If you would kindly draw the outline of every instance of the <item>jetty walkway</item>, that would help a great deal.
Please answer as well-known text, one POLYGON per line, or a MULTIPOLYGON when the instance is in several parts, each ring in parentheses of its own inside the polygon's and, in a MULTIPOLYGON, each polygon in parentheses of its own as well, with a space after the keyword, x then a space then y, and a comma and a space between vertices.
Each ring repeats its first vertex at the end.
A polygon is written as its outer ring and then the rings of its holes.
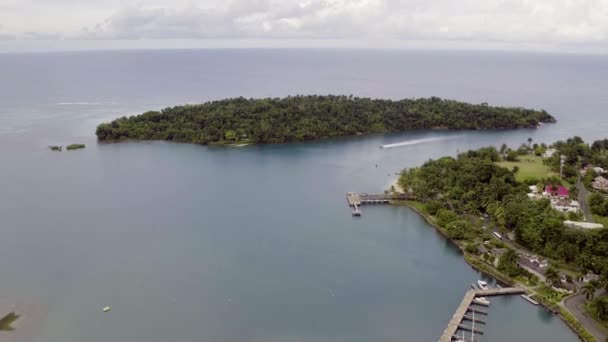
MULTIPOLYGON (((477 314, 487 315, 487 312, 471 306, 474 304, 479 305, 486 305, 479 301, 474 301, 478 297, 487 297, 505 295, 521 294, 526 293, 525 289, 517 287, 508 287, 506 288, 496 288, 484 290, 476 290, 472 289, 467 291, 463 299, 452 318, 449 322, 447 327, 437 342, 450 342, 459 337, 455 335, 459 329, 464 330, 471 331, 472 328, 462 324, 465 321, 472 321, 474 316, 466 314, 469 312, 473 312, 477 314)), ((485 324, 484 318, 475 317, 474 321, 477 323, 485 324)), ((474 332, 477 334, 484 334, 481 329, 476 328, 474 332)))
POLYGON ((364 204, 378 204, 389 203, 392 201, 407 200, 411 200, 415 198, 411 195, 407 194, 374 194, 362 193, 358 194, 353 192, 347 192, 347 201, 349 206, 354 208, 353 215, 357 216, 361 216, 360 206, 364 204))

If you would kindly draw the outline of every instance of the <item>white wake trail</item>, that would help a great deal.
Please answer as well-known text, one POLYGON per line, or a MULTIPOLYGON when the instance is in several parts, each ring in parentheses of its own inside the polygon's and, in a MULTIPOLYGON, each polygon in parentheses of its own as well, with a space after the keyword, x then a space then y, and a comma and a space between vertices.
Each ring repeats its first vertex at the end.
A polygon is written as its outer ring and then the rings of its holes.
POLYGON ((451 137, 443 137, 429 138, 410 140, 397 143, 388 144, 384 145, 381 145, 380 148, 384 149, 398 147, 414 145, 432 142, 448 140, 458 138, 458 136, 455 136, 451 137))

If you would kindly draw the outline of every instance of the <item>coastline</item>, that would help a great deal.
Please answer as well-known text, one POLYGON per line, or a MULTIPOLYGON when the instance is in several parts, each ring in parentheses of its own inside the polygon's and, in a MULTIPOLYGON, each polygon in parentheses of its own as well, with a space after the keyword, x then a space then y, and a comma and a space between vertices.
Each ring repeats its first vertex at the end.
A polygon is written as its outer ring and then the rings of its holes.
MULTIPOLYGON (((448 237, 447 233, 440 228, 434 221, 431 216, 423 212, 419 207, 423 203, 416 201, 401 201, 397 202, 391 202, 392 205, 408 207, 420 216, 446 239, 451 243, 458 247, 462 254, 465 261, 474 269, 496 279, 504 284, 512 286, 515 285, 525 288, 539 303, 544 308, 560 318, 577 336, 582 342, 601 342, 587 331, 583 326, 574 316, 574 315, 561 305, 550 302, 529 287, 522 284, 501 273, 501 272, 479 260, 473 255, 467 253, 463 245, 457 241, 448 237)), ((391 187, 398 182, 398 177, 391 185, 391 187)))

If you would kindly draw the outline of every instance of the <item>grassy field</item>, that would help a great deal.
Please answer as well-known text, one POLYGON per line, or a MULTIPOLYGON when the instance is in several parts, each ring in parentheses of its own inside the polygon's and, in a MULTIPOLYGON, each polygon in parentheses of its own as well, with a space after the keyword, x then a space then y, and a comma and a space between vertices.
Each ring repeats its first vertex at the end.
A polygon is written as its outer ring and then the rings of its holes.
POLYGON ((515 166, 519 167, 519 171, 516 175, 516 180, 521 181, 531 178, 537 178, 537 179, 550 177, 551 176, 559 176, 554 172, 552 172, 548 166, 544 165, 541 157, 533 156, 519 156, 520 162, 505 162, 507 161, 499 162, 498 165, 512 170, 515 166))

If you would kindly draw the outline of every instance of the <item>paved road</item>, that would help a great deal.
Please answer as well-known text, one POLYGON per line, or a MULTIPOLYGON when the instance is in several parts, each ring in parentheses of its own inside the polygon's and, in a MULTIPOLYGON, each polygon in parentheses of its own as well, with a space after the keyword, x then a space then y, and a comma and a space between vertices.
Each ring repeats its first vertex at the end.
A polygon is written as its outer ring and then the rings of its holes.
POLYGON ((588 197, 588 192, 583 184, 580 179, 577 182, 576 186, 578 190, 579 199, 579 203, 582 211, 587 222, 594 223, 594 220, 587 201, 588 197))
POLYGON ((608 331, 593 319, 587 315, 584 311, 585 296, 581 294, 577 294, 572 296, 568 297, 563 301, 563 305, 567 308, 570 313, 572 313, 581 324, 586 329, 599 341, 606 341, 606 338, 608 338, 608 331))

